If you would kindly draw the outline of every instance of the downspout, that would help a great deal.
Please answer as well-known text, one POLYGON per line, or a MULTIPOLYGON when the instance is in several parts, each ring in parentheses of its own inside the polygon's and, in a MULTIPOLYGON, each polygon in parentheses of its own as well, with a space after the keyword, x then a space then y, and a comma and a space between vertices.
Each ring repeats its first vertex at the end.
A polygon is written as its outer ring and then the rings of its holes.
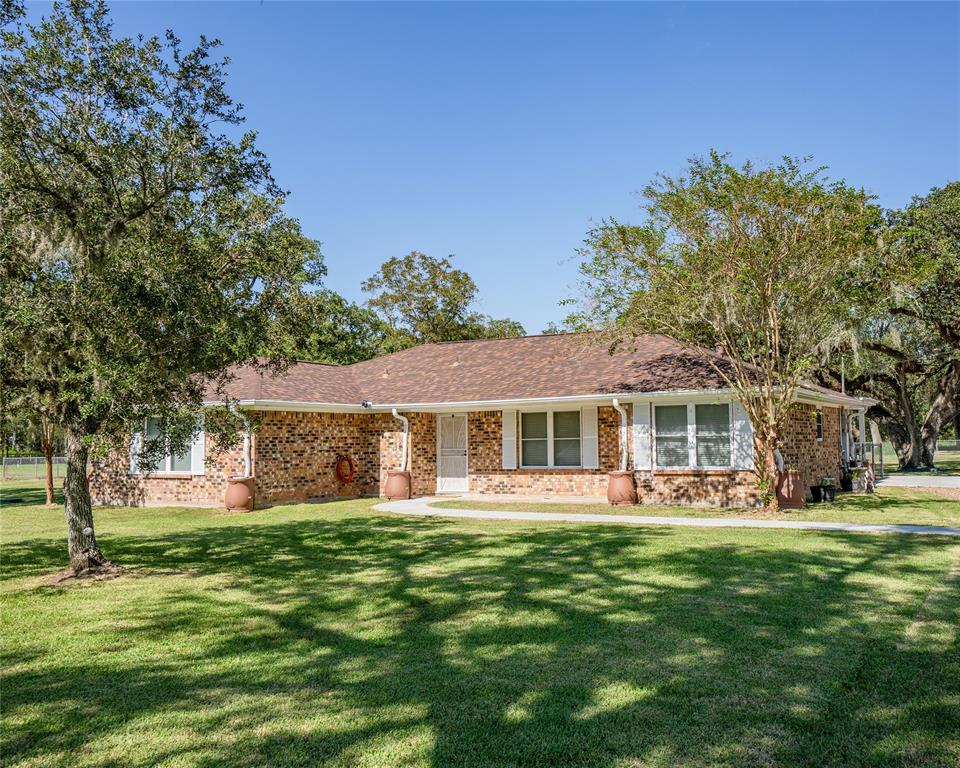
POLYGON ((243 464, 244 468, 243 477, 251 477, 251 439, 249 427, 249 423, 245 417, 244 420, 243 447, 243 464))
POLYGON ((248 418, 237 409, 235 405, 230 405, 229 409, 235 416, 239 416, 242 420, 244 425, 243 434, 242 452, 243 460, 243 477, 248 479, 251 475, 251 440, 250 427, 248 418))
POLYGON ((403 422, 403 438, 401 455, 400 470, 405 472, 407 467, 408 449, 409 422, 407 417, 399 414, 396 408, 392 408, 392 415, 403 422))
POLYGON ((627 424, 627 410, 620 405, 618 398, 613 398, 612 403, 614 407, 620 415, 620 439, 619 443, 620 463, 620 471, 623 472, 627 471, 628 457, 628 452, 627 439, 628 435, 627 424))

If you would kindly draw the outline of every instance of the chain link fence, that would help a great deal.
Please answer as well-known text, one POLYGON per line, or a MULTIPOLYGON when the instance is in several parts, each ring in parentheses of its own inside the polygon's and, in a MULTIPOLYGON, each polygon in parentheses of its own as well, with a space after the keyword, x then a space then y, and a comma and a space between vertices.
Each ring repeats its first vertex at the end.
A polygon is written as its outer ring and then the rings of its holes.
MULTIPOLYGON (((17 480, 42 480, 46 478, 46 465, 44 456, 19 456, 15 457, 2 457, 2 479, 6 481, 17 480)), ((66 469, 66 457, 52 457, 54 479, 63 479, 66 469)))

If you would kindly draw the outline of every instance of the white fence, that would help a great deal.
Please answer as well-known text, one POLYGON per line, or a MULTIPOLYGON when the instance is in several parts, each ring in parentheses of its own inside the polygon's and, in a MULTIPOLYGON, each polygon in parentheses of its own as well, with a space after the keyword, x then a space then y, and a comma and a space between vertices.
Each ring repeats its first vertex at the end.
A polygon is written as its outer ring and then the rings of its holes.
MULTIPOLYGON (((41 480, 46 478, 46 468, 44 456, 19 456, 17 457, 3 457, 2 462, 2 480, 41 480)), ((53 457, 53 473, 55 479, 61 479, 65 476, 66 462, 65 457, 53 457)))

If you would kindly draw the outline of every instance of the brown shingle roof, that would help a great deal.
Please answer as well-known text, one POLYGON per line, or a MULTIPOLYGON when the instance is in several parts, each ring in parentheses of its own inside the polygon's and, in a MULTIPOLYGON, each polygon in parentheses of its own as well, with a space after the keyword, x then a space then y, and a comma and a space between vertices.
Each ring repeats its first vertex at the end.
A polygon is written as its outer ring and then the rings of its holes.
POLYGON ((359 406, 364 399, 378 405, 470 402, 713 389, 727 386, 706 358, 723 363, 723 358, 706 350, 697 353, 685 349, 677 342, 665 336, 643 336, 611 353, 590 334, 559 334, 511 338, 427 344, 346 367, 302 362, 291 365, 285 375, 275 376, 243 368, 227 389, 229 396, 241 400, 291 401, 359 406))

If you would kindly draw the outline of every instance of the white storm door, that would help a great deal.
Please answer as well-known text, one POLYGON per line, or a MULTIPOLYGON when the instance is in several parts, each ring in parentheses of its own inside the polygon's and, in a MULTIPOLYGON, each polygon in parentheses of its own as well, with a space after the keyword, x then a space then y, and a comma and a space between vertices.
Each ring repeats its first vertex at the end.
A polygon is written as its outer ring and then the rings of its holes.
POLYGON ((467 462, 467 414, 437 414, 437 493, 461 493, 468 491, 467 462))

